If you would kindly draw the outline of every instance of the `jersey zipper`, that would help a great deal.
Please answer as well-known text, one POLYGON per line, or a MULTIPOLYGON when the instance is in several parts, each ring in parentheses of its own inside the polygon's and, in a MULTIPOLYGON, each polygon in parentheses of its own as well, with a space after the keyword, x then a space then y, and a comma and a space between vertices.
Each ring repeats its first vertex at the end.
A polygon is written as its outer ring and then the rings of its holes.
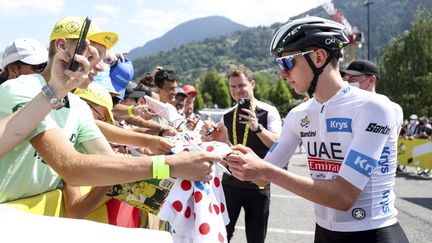
POLYGON ((321 141, 325 141, 326 127, 326 119, 325 121, 326 112, 325 108, 326 104, 323 104, 321 107, 319 115, 319 134, 320 132, 319 137, 321 141))

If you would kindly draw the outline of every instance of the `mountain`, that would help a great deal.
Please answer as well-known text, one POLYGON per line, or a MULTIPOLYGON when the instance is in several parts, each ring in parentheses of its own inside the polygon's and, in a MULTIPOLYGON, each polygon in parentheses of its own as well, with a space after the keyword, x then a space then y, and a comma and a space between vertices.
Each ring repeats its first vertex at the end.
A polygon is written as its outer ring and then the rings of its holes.
MULTIPOLYGON (((135 72, 135 77, 140 78, 143 74, 152 70, 157 66, 175 70, 181 83, 191 83, 203 74, 213 69, 223 73, 234 65, 243 64, 254 71, 269 72, 276 72, 278 68, 273 58, 269 53, 269 44, 275 32, 284 23, 275 23, 270 26, 261 26, 236 32, 230 35, 206 39, 200 42, 189 43, 169 51, 164 51, 152 56, 148 56, 134 60, 135 72)), ((376 1, 370 6, 370 23, 371 53, 372 59, 376 60, 382 50, 392 39, 402 34, 410 28, 417 7, 422 6, 430 9, 432 4, 430 0, 382 0, 376 1)), ((365 38, 367 38, 367 13, 362 1, 333 0, 335 7, 339 9, 352 26, 357 26, 360 31, 364 33, 365 38)), ((361 47, 357 47, 355 53, 346 53, 344 57, 367 58, 367 41, 361 47)), ((317 7, 293 18, 311 15, 330 18, 322 7, 317 7)))
POLYGON ((162 36, 147 42, 144 46, 132 49, 127 56, 133 59, 154 54, 163 50, 164 52, 188 43, 202 41, 209 38, 232 34, 233 32, 244 30, 249 27, 236 23, 225 17, 219 16, 211 16, 209 17, 199 18, 182 23, 162 36))

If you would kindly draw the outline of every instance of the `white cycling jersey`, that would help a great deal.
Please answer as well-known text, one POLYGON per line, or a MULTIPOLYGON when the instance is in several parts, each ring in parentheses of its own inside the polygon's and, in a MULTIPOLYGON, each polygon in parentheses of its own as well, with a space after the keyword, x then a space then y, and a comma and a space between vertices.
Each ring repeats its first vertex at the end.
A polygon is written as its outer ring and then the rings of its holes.
POLYGON ((349 211, 342 211, 315 204, 315 214, 317 222, 320 226, 329 230, 347 232, 375 229, 391 225, 397 222, 397 211, 394 205, 395 196, 393 190, 397 161, 397 147, 398 129, 395 123, 401 115, 401 109, 397 109, 391 101, 385 96, 362 90, 346 85, 335 95, 326 102, 322 104, 312 99, 294 108, 286 117, 280 138, 269 151, 264 160, 283 167, 290 158, 301 140, 307 149, 308 162, 311 178, 316 179, 332 180, 340 176, 362 191, 358 199, 349 211))

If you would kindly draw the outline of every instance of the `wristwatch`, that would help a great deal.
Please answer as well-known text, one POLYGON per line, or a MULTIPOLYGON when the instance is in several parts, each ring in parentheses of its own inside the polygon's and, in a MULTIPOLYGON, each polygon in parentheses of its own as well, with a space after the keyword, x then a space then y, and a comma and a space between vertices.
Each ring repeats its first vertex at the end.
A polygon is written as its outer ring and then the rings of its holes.
POLYGON ((265 127, 261 124, 258 124, 257 130, 253 131, 254 130, 250 130, 251 132, 257 134, 262 132, 264 128, 265 127))
POLYGON ((48 85, 44 85, 46 86, 43 86, 42 91, 43 95, 45 95, 48 99, 49 102, 53 108, 54 109, 58 110, 65 106, 65 100, 64 98, 60 100, 56 98, 53 92, 49 86, 48 85))

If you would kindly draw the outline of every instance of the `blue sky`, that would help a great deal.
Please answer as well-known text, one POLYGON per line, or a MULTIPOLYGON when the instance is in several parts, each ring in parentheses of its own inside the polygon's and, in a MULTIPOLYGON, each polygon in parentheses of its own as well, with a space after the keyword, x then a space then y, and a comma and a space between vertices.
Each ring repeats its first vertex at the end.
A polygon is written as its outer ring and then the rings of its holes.
POLYGON ((0 51, 1 53, 7 44, 17 38, 24 37, 31 37, 41 41, 44 45, 48 45, 50 32, 55 22, 64 16, 90 16, 102 29, 117 32, 120 36, 119 44, 112 51, 128 51, 136 47, 144 45, 147 41, 159 37, 179 24, 192 19, 208 16, 217 15, 224 16, 238 23, 251 27, 262 25, 267 26, 275 22, 285 22, 291 17, 306 11, 319 5, 323 0, 305 0, 299 1, 289 0, 158 0, 33 0, 0 0, 0 29, 2 33, 0 39, 0 51))

